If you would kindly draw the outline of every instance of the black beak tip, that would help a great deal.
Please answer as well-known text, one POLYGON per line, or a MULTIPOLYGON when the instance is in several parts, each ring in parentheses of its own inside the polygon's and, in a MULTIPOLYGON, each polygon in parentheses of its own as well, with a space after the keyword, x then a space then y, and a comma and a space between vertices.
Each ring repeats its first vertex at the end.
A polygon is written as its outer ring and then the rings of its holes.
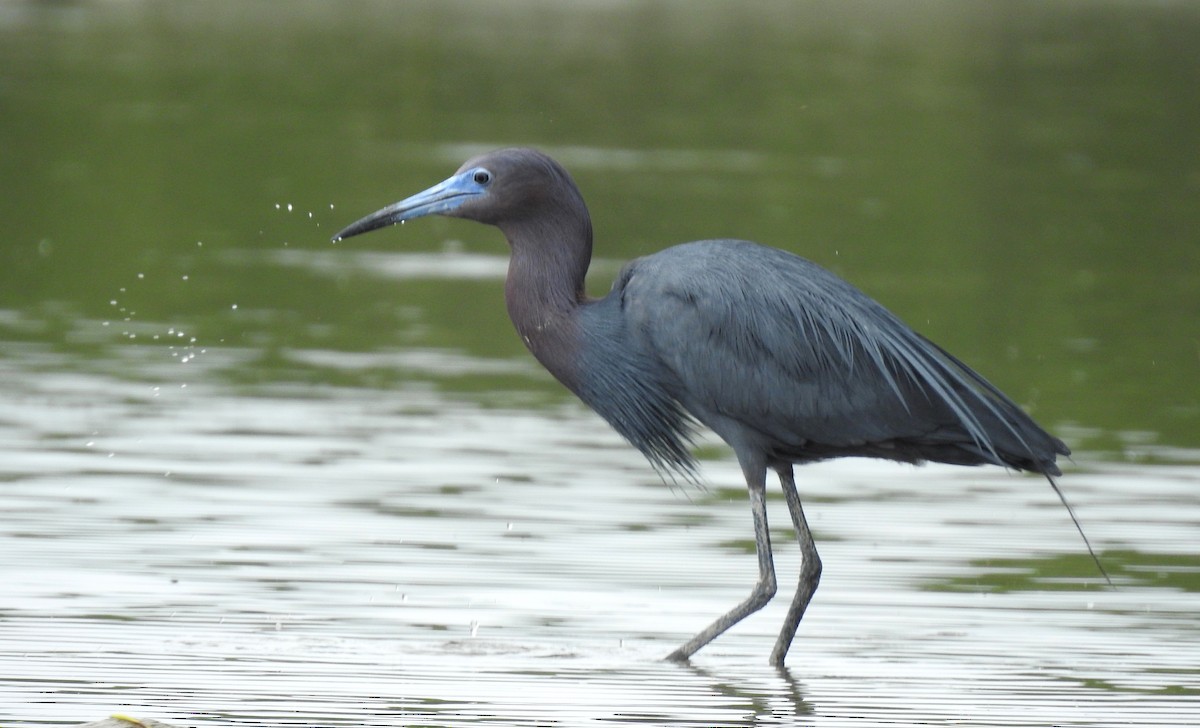
POLYGON ((400 221, 394 219, 392 215, 387 214, 385 209, 350 224, 332 237, 331 242, 336 243, 347 238, 355 236, 395 224, 400 221))
POLYGON ((364 226, 362 221, 358 221, 346 227, 334 235, 331 239, 331 243, 337 243, 347 238, 366 232, 372 228, 364 226))

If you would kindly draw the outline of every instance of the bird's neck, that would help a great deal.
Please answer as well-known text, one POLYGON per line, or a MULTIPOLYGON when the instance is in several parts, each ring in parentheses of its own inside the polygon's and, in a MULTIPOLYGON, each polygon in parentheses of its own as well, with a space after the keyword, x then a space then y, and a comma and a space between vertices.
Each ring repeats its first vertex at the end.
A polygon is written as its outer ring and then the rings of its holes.
POLYGON ((579 333, 575 315, 586 299, 584 283, 590 260, 592 238, 590 220, 577 218, 560 221, 543 219, 533 226, 507 225, 502 227, 512 251, 506 282, 505 295, 508 313, 524 344, 545 367, 568 387, 572 387, 574 366, 572 355, 577 349, 579 333))

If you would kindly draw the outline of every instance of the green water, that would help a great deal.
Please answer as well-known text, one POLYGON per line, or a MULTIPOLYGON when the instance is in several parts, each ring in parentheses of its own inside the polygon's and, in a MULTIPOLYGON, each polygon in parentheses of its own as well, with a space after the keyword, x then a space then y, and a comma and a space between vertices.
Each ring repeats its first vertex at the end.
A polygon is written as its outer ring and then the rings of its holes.
MULTIPOLYGON (((179 324, 207 344, 247 345, 265 354, 231 376, 255 381, 323 377, 287 360, 293 347, 362 352, 412 346, 448 348, 483 357, 524 357, 499 304, 500 281, 386 280, 365 271, 334 275, 276 264, 266 253, 331 250, 327 235, 353 219, 441 179, 478 148, 532 144, 556 153, 573 170, 594 212, 598 257, 619 261, 691 238, 737 236, 787 248, 835 269, 989 376, 1078 447, 1120 457, 1159 446, 1200 446, 1200 101, 1195 91, 1200 10, 1188 3, 760 3, 753 5, 682 3, 173 3, 6 4, 0 47, 0 211, 6 230, 0 253, 0 306, 22 319, 4 324, 3 336, 59 345, 77 328, 84 363, 122 342, 116 327, 102 331, 79 322, 115 318, 114 298, 141 320, 179 324)), ((505 254, 497 232, 460 222, 430 221, 345 244, 354 251, 438 251, 449 238, 476 253, 505 254)), ((614 265, 593 274, 591 290, 604 292, 614 265)), ((503 387, 556 388, 541 377, 503 387)), ((500 381, 462 385, 484 391, 500 381)))

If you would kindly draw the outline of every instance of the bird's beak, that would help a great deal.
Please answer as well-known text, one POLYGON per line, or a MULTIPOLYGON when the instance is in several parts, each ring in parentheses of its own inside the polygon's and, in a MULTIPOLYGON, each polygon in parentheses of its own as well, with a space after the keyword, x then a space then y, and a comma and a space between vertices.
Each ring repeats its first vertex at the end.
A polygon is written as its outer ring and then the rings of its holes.
POLYGON ((485 193, 485 187, 474 180, 474 171, 468 171, 451 177, 433 187, 377 211, 351 224, 333 237, 334 243, 342 239, 431 214, 445 214, 453 211, 469 200, 485 193))

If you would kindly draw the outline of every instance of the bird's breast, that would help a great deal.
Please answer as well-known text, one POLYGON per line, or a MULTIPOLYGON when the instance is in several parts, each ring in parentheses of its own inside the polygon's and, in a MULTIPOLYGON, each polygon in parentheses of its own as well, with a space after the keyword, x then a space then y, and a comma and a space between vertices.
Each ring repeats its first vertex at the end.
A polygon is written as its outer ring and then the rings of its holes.
POLYGON ((573 391, 577 392, 580 357, 583 356, 578 327, 571 317, 555 313, 544 312, 540 315, 513 317, 513 322, 522 342, 539 363, 544 367, 559 381, 573 391))

